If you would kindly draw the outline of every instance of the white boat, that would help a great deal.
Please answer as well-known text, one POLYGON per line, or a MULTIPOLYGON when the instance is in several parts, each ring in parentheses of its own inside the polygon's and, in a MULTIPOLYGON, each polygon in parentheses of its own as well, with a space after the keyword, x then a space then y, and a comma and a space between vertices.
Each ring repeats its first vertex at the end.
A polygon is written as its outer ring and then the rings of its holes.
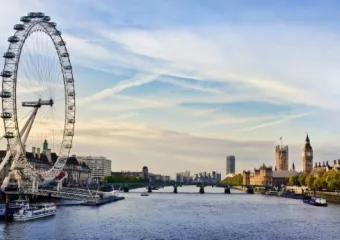
POLYGON ((43 203, 39 204, 36 204, 30 207, 28 204, 24 207, 20 209, 17 213, 14 214, 14 220, 17 221, 24 221, 41 218, 44 217, 54 215, 56 214, 56 208, 55 204, 51 203, 43 203))

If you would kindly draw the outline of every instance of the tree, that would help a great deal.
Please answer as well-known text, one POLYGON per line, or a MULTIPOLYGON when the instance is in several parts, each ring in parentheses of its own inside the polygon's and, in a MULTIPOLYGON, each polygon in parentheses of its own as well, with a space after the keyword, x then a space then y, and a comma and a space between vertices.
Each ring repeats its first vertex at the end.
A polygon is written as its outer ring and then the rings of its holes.
POLYGON ((299 183, 299 176, 297 175, 293 175, 289 177, 289 181, 288 185, 293 186, 297 186, 301 185, 299 183))
POLYGON ((308 174, 306 178, 305 182, 308 187, 309 188, 313 188, 314 186, 315 177, 311 174, 308 174))
POLYGON ((220 182, 223 184, 239 185, 242 185, 243 183, 243 176, 242 174, 238 174, 232 177, 228 177, 226 178, 222 181, 220 182))
POLYGON ((300 186, 306 186, 306 179, 308 175, 308 173, 302 173, 304 174, 300 175, 298 179, 300 186))

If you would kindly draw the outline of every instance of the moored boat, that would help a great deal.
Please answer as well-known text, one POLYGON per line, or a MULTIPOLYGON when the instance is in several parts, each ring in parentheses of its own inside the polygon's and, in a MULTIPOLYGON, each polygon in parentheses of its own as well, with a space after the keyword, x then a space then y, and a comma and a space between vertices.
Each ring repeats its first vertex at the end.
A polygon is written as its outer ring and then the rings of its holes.
POLYGON ((51 203, 39 203, 41 204, 36 204, 32 206, 27 205, 21 208, 18 212, 13 215, 14 219, 14 221, 24 221, 36 219, 53 215, 57 214, 56 213, 56 208, 55 204, 51 203))
POLYGON ((308 198, 304 198, 303 201, 304 203, 309 204, 315 206, 320 206, 327 207, 327 202, 324 198, 313 196, 315 197, 308 198))

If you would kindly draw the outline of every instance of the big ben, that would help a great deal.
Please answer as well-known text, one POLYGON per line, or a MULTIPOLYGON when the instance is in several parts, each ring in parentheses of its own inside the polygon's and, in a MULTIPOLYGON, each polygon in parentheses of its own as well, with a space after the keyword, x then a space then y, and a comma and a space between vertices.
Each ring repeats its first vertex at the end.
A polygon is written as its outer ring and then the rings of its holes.
POLYGON ((302 151, 302 160, 303 172, 309 173, 312 171, 313 167, 313 149, 311 145, 310 144, 310 140, 308 134, 308 132, 305 140, 305 144, 304 147, 302 151))

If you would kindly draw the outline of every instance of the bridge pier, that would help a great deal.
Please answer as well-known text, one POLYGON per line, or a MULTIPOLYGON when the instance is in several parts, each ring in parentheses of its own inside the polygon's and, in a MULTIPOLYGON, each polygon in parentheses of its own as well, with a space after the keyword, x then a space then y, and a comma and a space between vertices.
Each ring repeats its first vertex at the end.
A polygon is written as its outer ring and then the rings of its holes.
POLYGON ((224 193, 226 194, 230 194, 231 192, 230 193, 230 188, 228 187, 224 189, 224 193))
POLYGON ((177 186, 174 186, 174 188, 173 193, 177 194, 178 193, 177 190, 177 186))
POLYGON ((129 192, 129 187, 126 185, 125 184, 123 191, 124 192, 126 193, 129 192))
POLYGON ((150 185, 148 188, 148 193, 152 193, 152 187, 150 185))
POLYGON ((204 194, 205 192, 204 188, 205 187, 201 186, 199 192, 200 194, 204 194))

